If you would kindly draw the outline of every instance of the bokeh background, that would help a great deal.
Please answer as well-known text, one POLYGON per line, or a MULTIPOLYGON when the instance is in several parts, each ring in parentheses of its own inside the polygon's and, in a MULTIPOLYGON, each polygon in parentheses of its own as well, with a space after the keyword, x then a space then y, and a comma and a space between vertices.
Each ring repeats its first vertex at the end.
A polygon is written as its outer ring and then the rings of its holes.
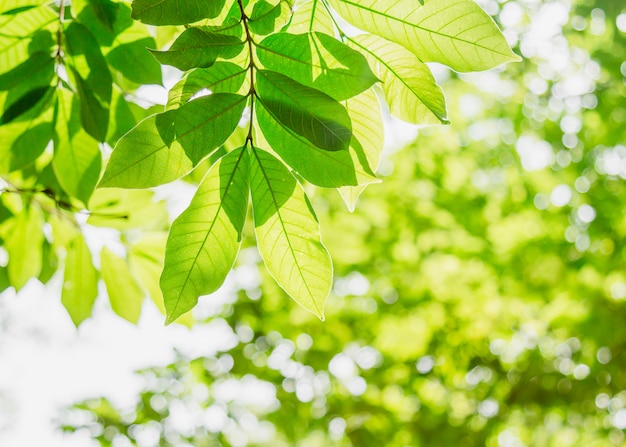
POLYGON ((147 307, 137 328, 113 317, 102 302, 97 313, 76 332, 55 298, 42 296, 47 289, 31 287, 20 297, 2 295, 0 328, 0 438, 15 446, 36 435, 27 428, 42 426, 64 445, 127 447, 184 446, 412 447, 467 446, 511 447, 622 446, 626 441, 626 167, 626 4, 611 0, 484 0, 479 2, 496 20, 522 61, 487 73, 460 75, 437 66, 433 68, 446 93, 452 126, 418 129, 390 122, 387 154, 378 171, 384 181, 367 189, 351 214, 335 191, 310 190, 326 244, 334 260, 336 280, 323 323, 294 304, 265 273, 254 247, 251 228, 236 267, 219 293, 201 299, 193 329, 177 326, 164 327, 157 311, 147 307), (398 146, 418 133, 406 147, 398 146))

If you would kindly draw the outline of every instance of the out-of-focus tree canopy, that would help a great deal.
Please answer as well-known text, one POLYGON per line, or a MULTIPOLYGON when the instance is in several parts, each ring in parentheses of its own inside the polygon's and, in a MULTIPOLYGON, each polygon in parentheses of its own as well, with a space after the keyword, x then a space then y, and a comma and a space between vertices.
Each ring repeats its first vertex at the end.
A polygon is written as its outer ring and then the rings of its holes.
POLYGON ((335 281, 324 323, 287 301, 282 291, 265 277, 254 248, 246 248, 231 278, 234 291, 221 301, 204 306, 207 324, 224 327, 222 349, 205 358, 182 358, 171 366, 141 371, 146 385, 133 408, 117 408, 103 397, 75 405, 59 422, 66 430, 88 433, 103 446, 292 446, 555 446, 623 446, 626 426, 626 378, 625 374, 626 318, 626 6, 617 1, 526 1, 481 2, 494 15, 525 62, 482 75, 459 75, 443 70, 454 126, 422 129, 414 143, 390 156, 381 167, 385 181, 368 189, 353 214, 347 212, 338 195, 317 191, 314 201, 335 266, 335 281))

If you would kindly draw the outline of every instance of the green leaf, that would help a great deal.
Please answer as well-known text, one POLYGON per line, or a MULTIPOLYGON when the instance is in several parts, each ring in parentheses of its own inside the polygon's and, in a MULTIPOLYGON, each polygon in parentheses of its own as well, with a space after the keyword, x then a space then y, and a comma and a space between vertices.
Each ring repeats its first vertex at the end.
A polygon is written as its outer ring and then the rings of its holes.
POLYGON ((333 275, 331 260, 320 238, 319 225, 306 196, 298 183, 281 162, 267 152, 254 148, 252 152, 250 166, 250 182, 255 228, 258 248, 268 271, 282 288, 300 305, 323 320, 324 316, 324 305, 331 288, 333 275))
POLYGON ((9 255, 8 272, 8 276, 11 284, 18 291, 27 283, 30 278, 36 277, 40 274, 42 267, 42 246, 44 238, 42 228, 44 223, 43 214, 40 208, 34 205, 27 206, 14 218, 12 231, 5 242, 5 247, 9 255))
POLYGON ((444 93, 438 85, 428 66, 422 62, 412 53, 399 45, 372 34, 355 36, 351 42, 365 55, 374 71, 380 79, 391 114, 405 121, 415 124, 448 124, 444 93))
POLYGON ((349 185, 355 185, 377 181, 369 169, 363 169, 361 164, 353 150, 343 151, 329 151, 318 148, 305 138, 298 135, 275 120, 265 109, 262 105, 258 104, 256 108, 256 117, 263 136, 269 145, 284 161, 307 181, 317 186, 334 188, 349 185))
POLYGON ((171 65, 183 71, 198 67, 199 68, 207 68, 214 64, 218 57, 230 58, 236 56, 244 47, 244 43, 237 37, 219 33, 211 32, 197 27, 193 27, 185 30, 176 40, 168 50, 164 51, 151 50, 154 57, 162 64, 171 65))
POLYGON ((91 315, 93 305, 98 293, 97 289, 98 273, 94 267, 91 253, 81 233, 77 231, 67 248, 67 254, 65 262, 65 267, 61 301, 76 326, 80 324, 91 315))
POLYGON ((271 71, 261 70, 257 72, 256 85, 259 100, 275 120, 285 127, 305 138, 320 149, 334 151, 347 149, 351 138, 351 122, 345 108, 331 97, 319 91, 303 85, 284 75, 271 71))
POLYGON ((190 72, 180 81, 170 89, 168 96, 167 110, 177 108, 187 102, 195 95, 200 92, 222 93, 238 93, 243 85, 248 73, 246 69, 230 62, 222 61, 216 63, 209 69, 197 69, 190 72))
POLYGON ((148 24, 157 25, 186 25, 207 18, 213 18, 218 16, 226 4, 230 5, 233 0, 135 0, 132 4, 132 18, 148 24))
POLYGON ((144 298, 144 294, 131 274, 127 260, 112 253, 108 248, 104 247, 101 252, 101 274, 107 289, 110 303, 114 312, 121 317, 134 324, 138 322, 141 312, 142 303, 144 298))
POLYGON ((0 173, 7 173, 21 169, 31 164, 42 154, 52 138, 52 124, 46 120, 52 119, 52 112, 48 111, 36 119, 29 121, 24 121, 14 122, 0 127, 0 173))
POLYGON ((225 141, 236 127, 241 117, 247 98, 243 96, 227 93, 217 93, 196 99, 176 109, 149 117, 141 122, 120 140, 115 148, 99 186, 110 187, 143 188, 167 183, 177 179, 188 173, 200 161, 225 141))
POLYGON ((257 45, 256 50, 259 59, 266 69, 287 73, 291 78, 304 85, 320 90, 337 100, 343 100, 356 95, 366 90, 379 80, 372 72, 365 57, 358 52, 328 35, 317 32, 303 34, 296 34, 279 33, 268 36, 257 45))
POLYGON ((521 60, 511 50, 506 40, 491 17, 486 13, 472 0, 433 0, 426 2, 423 6, 414 0, 393 0, 385 2, 374 0, 329 0, 334 9, 348 21, 359 28, 374 33, 408 48, 423 62, 440 62, 459 72, 486 70, 507 62, 521 60))
POLYGON ((218 161, 208 172, 200 185, 189 207, 173 222, 167 244, 164 268, 160 283, 167 311, 166 325, 194 307, 199 296, 211 293, 219 288, 233 265, 239 249, 248 206, 248 155, 243 147, 230 153, 218 161))
POLYGON ((161 84, 162 80, 161 68, 159 64, 145 49, 155 45, 154 39, 150 37, 145 37, 134 41, 117 45, 106 55, 106 59, 111 67, 119 71, 124 77, 133 82, 140 84, 161 84))
POLYGON ((54 140, 54 156, 52 164, 60 184, 69 195, 78 198, 86 205, 94 189, 99 177, 101 168, 101 154, 97 141, 76 124, 76 103, 69 92, 64 89, 59 89, 58 94, 54 140))

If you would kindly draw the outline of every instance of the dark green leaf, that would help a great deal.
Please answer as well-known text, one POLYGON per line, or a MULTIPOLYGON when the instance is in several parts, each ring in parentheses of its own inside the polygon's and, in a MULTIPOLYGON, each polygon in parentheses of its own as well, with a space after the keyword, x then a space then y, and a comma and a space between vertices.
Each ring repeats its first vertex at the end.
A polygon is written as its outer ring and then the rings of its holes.
POLYGON ((26 93, 4 110, 3 114, 0 117, 0 125, 6 124, 10 122, 24 114, 28 111, 32 109, 50 93, 54 90, 52 87, 39 87, 26 93))
POLYGON ((351 126, 350 119, 344 107, 329 96, 319 91, 303 85, 284 75, 273 71, 259 70, 257 74, 256 86, 259 99, 271 116, 285 127, 308 140, 321 149, 333 151, 348 149, 351 137, 351 126))
POLYGON ((102 142, 106 140, 108 128, 109 112, 108 107, 104 106, 89 87, 87 83, 82 79, 79 73, 73 70, 75 80, 78 93, 78 97, 80 101, 80 117, 81 123, 87 133, 88 133, 98 141, 102 142))

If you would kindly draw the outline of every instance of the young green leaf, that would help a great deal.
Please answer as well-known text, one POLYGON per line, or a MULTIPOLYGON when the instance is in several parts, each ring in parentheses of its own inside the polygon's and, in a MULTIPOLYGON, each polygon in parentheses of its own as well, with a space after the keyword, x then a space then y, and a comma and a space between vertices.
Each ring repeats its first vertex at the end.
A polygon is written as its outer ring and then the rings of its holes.
POLYGON ((118 256, 105 247, 101 250, 101 274, 106 287, 112 309, 118 315, 130 322, 136 324, 140 318, 142 303, 145 295, 131 275, 127 261, 123 258, 118 256))
POLYGON ((168 324, 195 306, 199 296, 211 293, 218 289, 231 269, 239 250, 248 204, 248 155, 244 148, 240 148, 223 157, 208 172, 200 185, 189 207, 173 222, 167 244, 164 267, 160 282, 164 297, 168 324))
POLYGON ((323 320, 324 316, 324 306, 332 284, 332 264, 327 251, 321 242, 318 222, 302 188, 281 162, 265 151, 253 148, 251 156, 250 182, 255 228, 258 248, 268 271, 282 288, 300 305, 323 320))
POLYGON ((141 122, 119 141, 113 152, 99 186, 105 187, 145 188, 170 182, 179 178, 188 173, 201 160, 226 140, 236 127, 241 117, 247 98, 243 96, 227 93, 217 93, 196 99, 176 109, 149 117, 141 122))
POLYGON ((313 144, 321 149, 332 151, 348 149, 352 133, 350 119, 344 107, 329 96, 319 91, 303 85, 280 73, 266 70, 257 71, 256 86, 257 92, 260 101, 273 118, 286 128, 305 138, 313 144))
POLYGON ((207 68, 214 64, 218 57, 230 58, 236 56, 244 47, 244 43, 238 38, 234 36, 218 33, 195 27, 191 27, 184 31, 176 40, 168 50, 164 51, 151 50, 154 57, 162 64, 171 65, 183 71, 195 68, 207 68))
POLYGON ((330 36, 335 36, 335 28, 332 19, 323 5, 321 1, 315 1, 299 2, 294 6, 294 10, 290 21, 287 28, 290 33, 296 34, 317 31, 330 36))
POLYGON ((462 72, 486 70, 507 62, 516 61, 520 59, 512 52, 506 40, 491 17, 472 0, 443 0, 429 1, 421 5, 413 0, 393 0, 386 2, 374 0, 329 0, 337 12, 351 23, 360 28, 383 37, 406 47, 424 62, 439 62, 447 65, 453 69, 462 72))
POLYGON ((135 0, 132 4, 132 18, 147 24, 156 25, 186 25, 207 18, 213 18, 218 16, 226 4, 230 6, 234 0, 135 0))
POLYGON ((248 25, 251 32, 258 35, 267 35, 281 29, 289 20, 292 13, 290 3, 284 0, 280 0, 277 4, 273 4, 265 0, 259 0, 254 3, 253 10, 248 21, 248 25))
POLYGON ((106 55, 106 59, 110 66, 120 72, 124 77, 133 82, 140 84, 162 84, 161 66, 145 49, 155 45, 154 39, 150 37, 145 37, 134 41, 117 45, 106 55))
POLYGON ((44 120, 52 118, 52 113, 50 112, 36 120, 15 122, 0 127, 0 173, 6 173, 21 169, 33 163, 44 151, 52 137, 52 126, 50 122, 46 121, 41 122, 43 117, 44 120))
POLYGON ((91 253, 81 233, 77 231, 67 248, 67 255, 65 261, 65 267, 62 291, 61 301, 68 312, 75 325, 78 326, 91 315, 93 305, 98 294, 97 285, 98 277, 98 273, 93 265, 91 253))
POLYGON ((79 105, 80 113, 80 119, 82 126, 87 133, 100 142, 105 141, 107 136, 109 120, 109 109, 101 103, 85 81, 81 77, 79 73, 71 66, 76 85, 78 98, 80 101, 79 105))
POLYGON ((428 66, 422 62, 412 53, 402 46, 375 35, 356 35, 351 41, 354 46, 363 52, 377 76, 381 79, 383 88, 391 114, 405 121, 415 124, 448 124, 444 93, 438 85, 428 66))
POLYGON ((167 108, 168 110, 178 108, 199 92, 223 93, 238 93, 242 86, 247 75, 247 70, 233 63, 224 61, 220 61, 215 63, 210 69, 197 69, 190 72, 180 81, 169 90, 167 108))
POLYGON ((364 169, 357 156, 351 149, 347 151, 329 151, 318 148, 305 138, 298 135, 275 120, 265 109, 261 103, 256 106, 256 116, 262 135, 270 146, 284 161, 307 181, 317 186, 330 188, 368 183, 376 179, 369 169, 364 169))
POLYGON ((4 243, 9 256, 8 269, 8 276, 11 284, 18 291, 25 285, 30 278, 36 277, 40 274, 42 267, 42 245, 44 237, 41 229, 44 223, 42 211, 38 206, 30 205, 22 210, 14 219, 13 229, 9 236, 4 243))
POLYGON ((256 50, 259 59, 267 69, 288 74, 291 78, 304 85, 321 91, 339 101, 352 97, 364 91, 373 85, 378 80, 371 70, 363 55, 330 36, 316 32, 296 35, 284 33, 273 34, 267 37, 257 45, 256 50))

